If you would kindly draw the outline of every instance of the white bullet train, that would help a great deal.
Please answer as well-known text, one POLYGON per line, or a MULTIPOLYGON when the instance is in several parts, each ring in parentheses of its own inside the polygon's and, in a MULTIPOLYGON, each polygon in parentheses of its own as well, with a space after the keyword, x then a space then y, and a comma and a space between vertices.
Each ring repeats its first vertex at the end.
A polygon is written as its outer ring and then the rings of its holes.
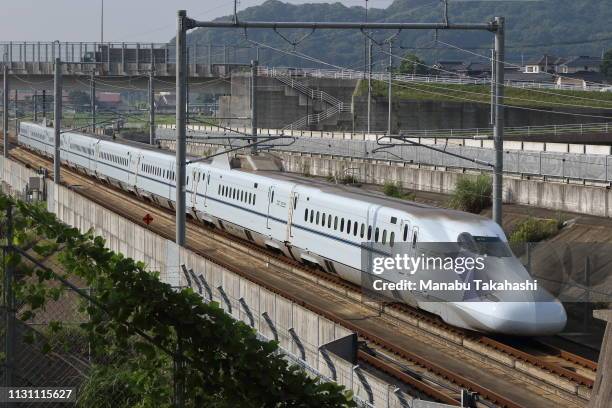
MULTIPOLYGON (((272 248, 295 260, 320 267, 325 271, 361 286, 367 272, 362 271, 364 242, 376 242, 376 251, 392 256, 399 251, 416 251, 421 243, 471 241, 467 249, 487 258, 487 280, 511 279, 517 282, 531 277, 509 250, 504 232, 494 221, 476 215, 429 206, 282 172, 277 168, 260 163, 256 171, 237 168, 232 165, 239 161, 253 163, 263 159, 249 156, 231 160, 225 154, 207 162, 192 163, 187 166, 187 211, 194 218, 265 247, 272 248)), ((173 208, 175 193, 175 157, 171 153, 132 143, 122 143, 74 132, 61 134, 61 160, 63 164, 169 208, 173 208)), ((566 326, 565 308, 542 288, 535 295, 521 300, 507 298, 505 292, 490 292, 485 296, 465 297, 459 301, 434 301, 426 294, 408 291, 391 294, 405 302, 438 315, 446 322, 455 326, 482 332, 527 336, 558 333, 566 326)), ((52 157, 54 148, 54 132, 52 128, 25 122, 20 125, 18 143, 52 157)), ((402 276, 392 275, 388 280, 399 280, 402 276)))

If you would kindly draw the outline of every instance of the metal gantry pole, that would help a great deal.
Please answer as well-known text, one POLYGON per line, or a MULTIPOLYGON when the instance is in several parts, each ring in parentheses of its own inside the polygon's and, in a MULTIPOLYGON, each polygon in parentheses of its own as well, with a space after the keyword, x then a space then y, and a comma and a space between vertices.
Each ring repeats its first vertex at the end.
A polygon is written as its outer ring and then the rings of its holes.
POLYGON ((493 184, 493 206, 492 210, 493 220, 502 226, 503 168, 503 150, 504 128, 504 90, 503 86, 504 80, 504 66, 505 30, 503 17, 496 17, 495 21, 497 25, 497 29, 495 33, 495 75, 495 113, 494 117, 495 121, 494 130, 495 162, 493 184))
POLYGON ((178 245, 183 246, 185 242, 186 200, 186 163, 186 70, 186 32, 188 28, 186 25, 187 19, 185 10, 179 10, 177 18, 176 55, 176 165, 176 235, 175 240, 178 245))
POLYGON ((149 130, 150 144, 153 145, 155 141, 155 104, 154 97, 155 93, 154 86, 154 70, 152 69, 149 76, 149 91, 148 89, 149 95, 149 130))
POLYGON ((43 120, 46 119, 46 90, 43 89, 42 92, 42 114, 43 120))
POLYGON ((5 62, 3 69, 3 147, 4 157, 7 158, 9 149, 8 142, 8 115, 9 97, 8 74, 8 67, 5 62))
POLYGON ((95 74, 95 70, 92 70, 91 74, 90 83, 90 107, 91 121, 91 125, 92 133, 96 134, 95 133, 96 129, 96 87, 95 74))
POLYGON ((36 90, 34 91, 33 100, 33 116, 34 122, 38 122, 38 110, 37 101, 38 95, 36 90))
POLYGON ((61 127, 62 105, 62 83, 61 62, 60 58, 55 58, 54 83, 54 131, 55 135, 54 140, 54 183, 59 184, 60 182, 60 147, 61 127))
POLYGON ((392 43, 393 42, 389 41, 389 52, 388 75, 388 120, 387 127, 388 135, 391 135, 392 129, 392 71, 392 43))
POLYGON ((251 127, 252 139, 251 154, 255 155, 257 152, 257 146, 255 143, 257 142, 258 130, 257 105, 257 81, 258 61, 254 59, 251 63, 251 127))
POLYGON ((370 133, 371 131, 371 93, 372 89, 371 87, 372 65, 372 58, 373 44, 370 38, 368 49, 368 80, 367 87, 368 85, 367 104, 367 132, 370 133))

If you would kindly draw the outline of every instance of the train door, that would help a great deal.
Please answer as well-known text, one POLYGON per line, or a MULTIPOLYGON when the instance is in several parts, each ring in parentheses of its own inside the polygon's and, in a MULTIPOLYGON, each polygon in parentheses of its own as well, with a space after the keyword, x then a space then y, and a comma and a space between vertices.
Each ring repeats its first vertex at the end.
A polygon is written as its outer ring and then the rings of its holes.
POLYGON ((293 186, 292 190, 290 195, 288 216, 287 239, 285 240, 290 241, 293 236, 293 220, 294 214, 296 210, 298 199, 299 194, 295 190, 298 186, 293 186))
POLYGON ((275 188, 276 187, 272 186, 269 189, 268 198, 268 202, 267 223, 267 228, 271 230, 271 212, 273 208, 273 205, 275 193, 275 188))
POLYGON ((201 182, 200 180, 201 174, 197 169, 192 169, 192 184, 191 207, 193 208, 197 208, 198 189, 201 182))
POLYGON ((99 167, 100 147, 99 141, 95 144, 94 151, 94 157, 93 159, 94 163, 91 168, 95 175, 98 176, 99 167))
POLYGON ((127 179, 127 184, 131 187, 135 187, 136 185, 136 176, 138 168, 139 156, 137 155, 132 154, 129 150, 127 154, 128 158, 128 165, 129 173, 127 179))

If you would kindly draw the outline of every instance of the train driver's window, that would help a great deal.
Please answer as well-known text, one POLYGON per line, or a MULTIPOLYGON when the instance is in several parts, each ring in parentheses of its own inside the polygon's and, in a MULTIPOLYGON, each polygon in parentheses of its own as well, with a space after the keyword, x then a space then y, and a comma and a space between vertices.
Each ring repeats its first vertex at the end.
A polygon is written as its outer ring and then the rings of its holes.
POLYGON ((375 237, 374 241, 377 242, 378 242, 379 236, 379 230, 378 226, 375 230, 375 237))
POLYGON ((395 235, 394 237, 395 233, 393 232, 391 232, 390 235, 389 243, 392 248, 394 245, 395 235))

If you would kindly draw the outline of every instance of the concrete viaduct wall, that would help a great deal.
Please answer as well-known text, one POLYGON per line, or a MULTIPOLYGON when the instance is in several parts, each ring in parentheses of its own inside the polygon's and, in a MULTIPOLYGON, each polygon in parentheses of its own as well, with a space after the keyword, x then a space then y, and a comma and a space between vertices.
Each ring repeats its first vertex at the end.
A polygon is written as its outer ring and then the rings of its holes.
MULTIPOLYGON (((416 400, 400 391, 396 392, 397 384, 390 384, 330 353, 321 352, 319 348, 325 344, 352 334, 349 330, 240 276, 189 250, 181 247, 149 230, 134 223, 78 194, 78 187, 70 188, 55 185, 51 180, 46 180, 47 196, 47 208, 61 220, 83 232, 93 228, 95 234, 104 237, 109 248, 148 265, 150 269, 159 271, 161 280, 175 287, 185 287, 187 283, 181 268, 192 269, 196 275, 202 275, 211 289, 212 297, 227 313, 253 327, 266 339, 274 339, 276 331, 280 346, 292 362, 302 365, 312 375, 318 375, 326 379, 332 379, 352 390, 364 406, 392 408, 403 408, 408 403, 412 407, 442 408, 447 406, 424 401, 416 400)), ((37 177, 35 172, 16 162, 0 157, 0 174, 4 192, 17 193, 24 191, 30 177, 37 177)), ((209 301, 208 296, 204 290, 203 295, 209 301)))

